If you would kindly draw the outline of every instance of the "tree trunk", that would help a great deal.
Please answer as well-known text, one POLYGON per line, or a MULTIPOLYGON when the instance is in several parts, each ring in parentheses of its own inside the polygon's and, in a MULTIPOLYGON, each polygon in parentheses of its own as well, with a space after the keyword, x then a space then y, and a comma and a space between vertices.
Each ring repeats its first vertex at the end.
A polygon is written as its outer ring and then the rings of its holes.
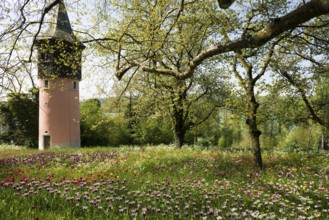
POLYGON ((249 134, 251 139, 251 143, 254 155, 254 159, 255 165, 262 169, 263 166, 261 152, 260 142, 260 138, 261 132, 258 128, 257 123, 257 110, 259 106, 257 102, 253 92, 249 90, 249 94, 248 110, 249 110, 248 114, 248 118, 246 123, 248 124, 249 134))
POLYGON ((274 145, 273 142, 273 125, 274 123, 272 118, 271 118, 270 133, 270 143, 272 147, 272 150, 274 145))
POLYGON ((328 137, 328 129, 326 129, 324 128, 322 132, 321 143, 321 148, 324 150, 329 150, 328 137))
POLYGON ((175 128, 174 135, 175 145, 177 148, 181 148, 183 146, 185 137, 185 132, 180 130, 176 130, 175 128))
POLYGON ((256 165, 260 168, 264 167, 263 166, 261 152, 260 144, 260 140, 261 130, 260 132, 257 128, 257 125, 256 127, 250 124, 249 127, 249 132, 251 140, 252 147, 254 156, 254 161, 256 165))
POLYGON ((175 112, 173 119, 174 120, 173 123, 174 131, 173 129, 174 135, 175 146, 178 148, 180 148, 183 146, 185 138, 186 131, 184 118, 183 113, 183 111, 177 111, 179 112, 175 112))

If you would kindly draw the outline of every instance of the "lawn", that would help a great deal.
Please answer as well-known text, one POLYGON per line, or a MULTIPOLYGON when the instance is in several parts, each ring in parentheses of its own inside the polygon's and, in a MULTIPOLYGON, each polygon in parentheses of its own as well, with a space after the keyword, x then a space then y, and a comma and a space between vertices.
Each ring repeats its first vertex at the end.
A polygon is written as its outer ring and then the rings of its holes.
POLYGON ((129 219, 329 219, 329 155, 324 153, 304 154, 269 153, 264 154, 265 169, 261 170, 253 167, 252 156, 249 152, 233 153, 211 149, 188 148, 178 149, 168 146, 156 147, 132 147, 56 150, 40 152, 36 150, 0 149, 0 219, 129 219))

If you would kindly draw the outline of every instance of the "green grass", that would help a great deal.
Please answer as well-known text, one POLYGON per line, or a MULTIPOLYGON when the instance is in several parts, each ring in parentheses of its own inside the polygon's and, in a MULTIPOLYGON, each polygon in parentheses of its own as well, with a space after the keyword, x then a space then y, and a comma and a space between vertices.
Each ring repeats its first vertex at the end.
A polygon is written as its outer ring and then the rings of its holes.
POLYGON ((329 219, 329 155, 324 153, 312 154, 290 154, 280 153, 264 154, 265 169, 261 170, 253 166, 253 158, 249 152, 233 153, 213 149, 207 150, 196 148, 177 149, 167 146, 143 147, 100 148, 55 150, 41 152, 34 150, 0 149, 0 219, 201 219, 306 219, 310 218, 329 219))

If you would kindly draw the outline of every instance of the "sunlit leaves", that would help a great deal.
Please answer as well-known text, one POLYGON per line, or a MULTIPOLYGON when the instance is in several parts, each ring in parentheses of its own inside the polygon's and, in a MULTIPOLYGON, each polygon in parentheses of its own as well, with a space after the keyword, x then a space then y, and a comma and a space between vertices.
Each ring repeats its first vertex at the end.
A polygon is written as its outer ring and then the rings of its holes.
POLYGON ((211 39, 209 37, 214 34, 215 30, 211 26, 214 22, 214 18, 216 11, 213 4, 205 1, 199 2, 161 1, 118 1, 117 6, 121 13, 118 28, 115 33, 111 31, 112 35, 118 38, 120 42, 120 55, 127 61, 132 60, 142 62, 149 66, 154 64, 158 67, 175 69, 179 72, 186 70, 189 60, 196 54, 206 46, 206 42, 211 39))

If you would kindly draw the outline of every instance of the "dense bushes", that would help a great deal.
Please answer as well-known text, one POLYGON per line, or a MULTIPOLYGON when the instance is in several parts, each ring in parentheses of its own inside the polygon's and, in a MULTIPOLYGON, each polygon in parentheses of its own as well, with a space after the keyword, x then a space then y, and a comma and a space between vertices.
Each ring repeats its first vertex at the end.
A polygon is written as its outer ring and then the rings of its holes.
MULTIPOLYGON (((137 114, 130 106, 124 106, 119 110, 106 108, 105 104, 96 99, 90 99, 81 103, 80 111, 81 113, 81 138, 82 146, 109 146, 132 145, 149 145, 168 144, 173 143, 173 133, 170 119, 165 117, 157 117, 155 118, 137 114)), ((27 94, 12 94, 8 96, 7 102, 0 103, 0 142, 5 143, 27 146, 36 148, 38 144, 38 91, 32 91, 27 94)), ((284 120, 284 118, 279 120, 277 115, 273 114, 270 119, 262 119, 260 126, 262 132, 261 139, 262 150, 273 150, 278 149, 286 151, 306 151, 322 149, 328 143, 328 133, 320 126, 311 122, 295 124, 284 120)), ((243 118, 222 110, 220 111, 203 124, 196 127, 187 132, 185 138, 186 144, 207 147, 217 147, 221 149, 248 149, 250 145, 250 139, 243 118)))
POLYGON ((116 112, 105 112, 101 105, 100 101, 96 99, 90 99, 82 103, 80 108, 81 116, 81 138, 82 146, 109 146, 132 145, 132 144, 143 145, 150 144, 148 145, 168 144, 172 142, 172 133, 170 125, 167 121, 161 121, 150 118, 145 118, 135 115, 126 114, 125 110, 116 112))
POLYGON ((9 94, 7 102, 0 103, 0 142, 7 143, 11 143, 17 145, 23 145, 35 148, 39 147, 38 146, 38 90, 31 90, 30 92, 25 94, 21 93, 15 93, 9 94))

